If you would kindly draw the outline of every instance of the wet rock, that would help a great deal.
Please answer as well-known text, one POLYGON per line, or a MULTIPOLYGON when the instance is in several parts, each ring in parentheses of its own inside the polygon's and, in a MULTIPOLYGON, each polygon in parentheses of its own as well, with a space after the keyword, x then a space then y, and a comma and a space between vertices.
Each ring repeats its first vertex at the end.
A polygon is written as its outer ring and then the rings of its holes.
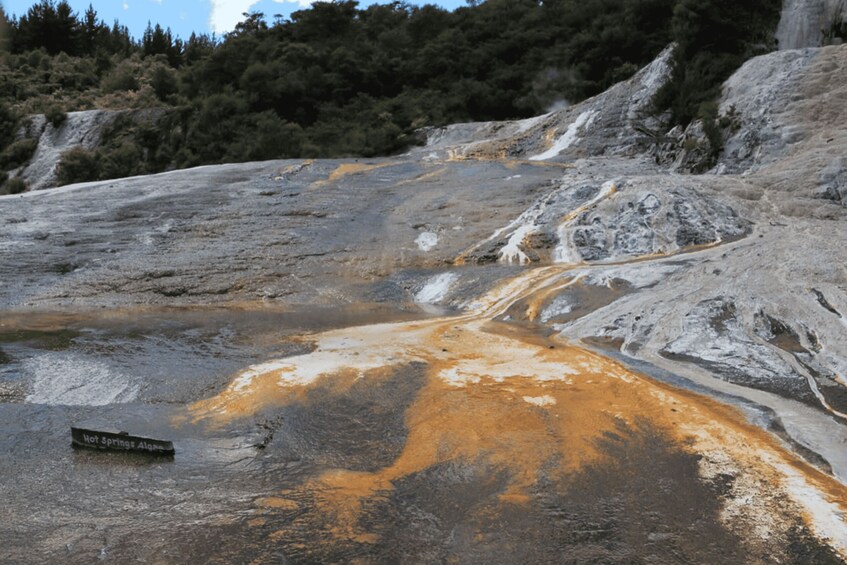
POLYGON ((89 110, 68 113, 66 118, 58 128, 47 122, 45 115, 36 115, 31 117, 27 126, 18 135, 27 135, 38 138, 38 144, 35 152, 29 163, 22 168, 21 175, 31 190, 39 190, 56 186, 58 165, 62 154, 72 148, 79 147, 91 150, 98 146, 104 133, 115 121, 119 116, 130 115, 137 119, 154 120, 161 116, 163 110, 149 109, 138 111, 89 110))
POLYGON ((13 403, 23 402, 27 395, 27 391, 25 385, 19 382, 4 382, 0 381, 0 402, 13 403))
MULTIPOLYGON (((366 287, 402 268, 442 266, 525 210, 526 202, 540 196, 561 173, 560 167, 466 162, 431 164, 413 160, 379 161, 380 182, 364 172, 339 176, 340 183, 326 182, 330 174, 353 163, 342 160, 307 166, 300 162, 278 162, 220 166, 121 181, 111 181, 53 193, 40 192, 24 199, 0 199, 2 214, 14 210, 13 218, 27 213, 28 222, 0 225, 0 302, 18 304, 35 301, 45 305, 85 301, 112 306, 117 303, 198 303, 280 297, 296 302, 347 302, 352 291, 370 294, 366 287), (263 187, 276 185, 273 175, 290 168, 288 179, 306 186, 321 182, 321 190, 308 190, 296 198, 281 198, 269 207, 268 198, 259 195, 263 187), (427 225, 440 226, 438 245, 423 253, 415 242, 418 233, 408 228, 408 210, 426 210, 427 225), (486 206, 480 206, 476 184, 467 182, 470 177, 487 184, 486 206), (422 192, 414 179, 435 172, 422 192), (403 245, 417 253, 396 252, 403 245), (439 206, 449 199, 450 207, 439 206)), ((499 241, 477 253, 479 261, 495 260, 499 241)), ((539 238, 539 255, 546 244, 539 238)))
POLYGON ((610 254, 607 248, 607 234, 606 229, 599 218, 594 218, 591 224, 584 226, 581 225, 573 229, 571 236, 573 244, 583 259, 587 261, 598 261, 608 258, 610 254))
POLYGON ((534 233, 527 236, 524 241, 527 248, 533 250, 549 250, 556 246, 557 241, 554 235, 550 233, 534 233))
POLYGON ((660 197, 641 182, 623 183, 617 193, 610 201, 584 213, 573 230, 573 243, 583 260, 591 261, 609 258, 635 257, 712 243, 742 236, 749 230, 749 223, 739 217, 736 212, 713 197, 698 193, 681 186, 664 190, 660 197))
POLYGON ((660 151, 670 152, 666 155, 659 154, 658 158, 660 162, 668 163, 671 170, 689 173, 702 173, 712 168, 715 163, 715 156, 718 150, 714 146, 706 134, 702 120, 695 120, 686 127, 684 131, 677 135, 676 139, 670 142, 670 149, 667 142, 660 151))
POLYGON ((716 233, 712 227, 698 212, 689 202, 681 201, 674 202, 674 215, 670 217, 680 222, 676 232, 676 242, 680 247, 684 247, 696 245, 701 245, 716 241, 716 233))
POLYGON ((761 312, 757 312, 756 319, 757 335, 763 339, 770 342, 784 350, 793 353, 808 353, 806 349, 802 346, 799 336, 790 325, 783 321, 768 314, 761 312))
POLYGON ((734 302, 724 296, 701 302, 685 315, 681 334, 661 351, 666 356, 699 364, 727 380, 762 389, 777 391, 790 397, 816 404, 817 400, 809 388, 805 378, 770 349, 757 343, 755 339, 745 333, 744 326, 738 319, 739 315, 734 302))
POLYGON ((847 169, 844 164, 844 159, 839 157, 835 159, 821 171, 819 179, 819 186, 817 192, 817 197, 839 203, 843 206, 847 206, 847 169))
POLYGON ((840 318, 841 314, 827 299, 823 292, 812 287, 811 291, 817 301, 824 309, 840 318))

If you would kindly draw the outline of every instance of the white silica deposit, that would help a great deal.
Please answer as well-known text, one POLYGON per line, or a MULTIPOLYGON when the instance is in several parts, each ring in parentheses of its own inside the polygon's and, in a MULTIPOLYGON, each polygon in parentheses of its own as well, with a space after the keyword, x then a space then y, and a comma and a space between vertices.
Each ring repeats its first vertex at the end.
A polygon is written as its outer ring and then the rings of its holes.
POLYGON ((26 360, 23 365, 23 373, 31 377, 31 392, 25 401, 34 404, 89 406, 101 406, 110 404, 132 402, 139 392, 139 387, 131 383, 129 377, 100 362, 78 355, 69 355, 57 353, 49 353, 26 360))
POLYGON ((415 295, 415 302, 426 304, 433 304, 439 302, 445 298, 452 285, 458 278, 455 273, 443 273, 430 278, 427 282, 415 295))
POLYGON ((543 153, 530 157, 530 160, 546 160, 557 156, 562 151, 574 144, 578 140, 581 128, 589 126, 595 116, 596 112, 592 110, 587 110, 579 115, 574 122, 570 124, 564 134, 557 139, 553 146, 543 153))
POLYGON ((415 241, 421 251, 427 252, 434 248, 438 243, 439 238, 437 234, 433 232, 424 231, 419 234, 415 241))

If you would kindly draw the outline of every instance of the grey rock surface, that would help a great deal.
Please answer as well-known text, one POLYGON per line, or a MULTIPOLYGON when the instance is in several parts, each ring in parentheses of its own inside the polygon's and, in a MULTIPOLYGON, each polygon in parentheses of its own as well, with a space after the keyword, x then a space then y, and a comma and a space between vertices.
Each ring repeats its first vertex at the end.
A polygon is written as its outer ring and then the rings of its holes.
POLYGON ((847 20, 847 2, 843 0, 784 0, 780 20, 776 34, 780 49, 794 49, 810 47, 819 47, 826 38, 826 33, 831 28, 833 24, 847 20))
POLYGON ((814 404, 838 406, 813 391, 815 381, 847 373, 845 271, 845 231, 843 149, 847 144, 844 98, 847 46, 773 53, 750 61, 727 82, 721 108, 732 108, 740 124, 721 159, 721 175, 679 175, 669 171, 640 149, 645 134, 638 126, 646 101, 667 74, 667 52, 629 81, 575 107, 524 122, 454 126, 430 134, 430 145, 394 159, 251 163, 202 168, 0 198, 0 304, 8 310, 143 305, 189 305, 250 302, 339 305, 371 300, 416 301, 461 307, 479 290, 517 266, 550 263, 605 266, 632 263, 613 277, 636 290, 558 329, 575 338, 603 337, 623 340, 623 350, 687 373, 709 368, 716 377, 814 404), (763 314, 786 321, 799 336, 815 336, 816 348, 803 340, 803 362, 760 337, 756 323, 763 314), (721 331, 708 329, 707 305, 721 301, 732 314, 721 331), (823 293, 834 312, 815 306, 809 287, 823 293), (662 274, 645 289, 638 281, 652 267, 662 274), (680 253, 680 265, 666 273, 667 260, 680 253), (456 262, 469 266, 443 279, 456 262), (503 265, 479 272, 471 265, 503 265))
POLYGON ((119 116, 129 116, 141 120, 156 120, 163 113, 161 109, 152 108, 141 110, 90 110, 67 113, 66 119, 56 128, 42 114, 31 116, 26 126, 18 133, 19 137, 25 135, 39 139, 36 151, 28 163, 22 167, 18 174, 27 184, 29 190, 40 190, 57 186, 57 170, 63 154, 71 149, 79 147, 90 150, 96 149, 101 143, 104 134, 119 116))
POLYGON ((27 184, 30 190, 39 190, 56 186, 57 168, 63 153, 75 147, 94 149, 99 143, 103 132, 120 113, 106 110, 88 110, 90 111, 70 112, 58 128, 47 122, 43 115, 37 115, 32 118, 31 132, 38 137, 38 145, 35 153, 20 175, 27 184))
POLYGON ((0 280, 0 303, 7 307, 111 306, 129 304, 211 303, 284 298, 289 303, 347 303, 361 299, 367 285, 400 269, 445 266, 471 242, 482 238, 522 209, 561 175, 561 168, 550 165, 469 162, 433 163, 399 159, 366 161, 276 162, 206 167, 132 179, 82 185, 0 199, 0 280), (421 234, 431 234, 432 247, 419 244, 421 234))
POLYGON ((654 143, 664 127, 661 119, 651 116, 650 108, 651 100, 670 74, 672 49, 670 45, 652 63, 627 80, 615 85, 605 92, 568 108, 526 120, 505 123, 469 124, 453 125, 429 131, 427 146, 415 151, 434 156, 448 155, 454 158, 524 158, 532 160, 568 160, 591 156, 618 156, 631 157, 643 152, 654 143))

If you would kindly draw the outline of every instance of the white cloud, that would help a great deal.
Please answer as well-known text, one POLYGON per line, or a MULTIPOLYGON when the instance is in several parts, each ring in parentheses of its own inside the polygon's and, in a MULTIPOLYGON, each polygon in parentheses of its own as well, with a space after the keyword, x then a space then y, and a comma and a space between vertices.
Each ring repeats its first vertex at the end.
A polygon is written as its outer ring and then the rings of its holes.
MULTIPOLYGON (((224 33, 233 30, 236 24, 243 20, 243 13, 248 12, 252 6, 259 3, 260 0, 210 0, 212 5, 209 22, 211 30, 216 33, 224 33)), ((286 3, 295 4, 302 8, 308 8, 315 0, 273 0, 277 3, 286 3)), ((272 16, 272 14, 266 14, 266 16, 272 16)))
POLYGON ((123 2, 122 6, 124 10, 128 10, 129 9, 129 5, 127 1, 123 2))

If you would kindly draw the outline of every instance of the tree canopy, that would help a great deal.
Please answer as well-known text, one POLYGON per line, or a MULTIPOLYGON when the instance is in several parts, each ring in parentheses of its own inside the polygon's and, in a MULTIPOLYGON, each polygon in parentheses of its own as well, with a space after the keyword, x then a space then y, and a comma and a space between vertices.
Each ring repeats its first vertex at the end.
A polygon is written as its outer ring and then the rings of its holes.
POLYGON ((677 44, 674 80, 657 101, 657 111, 669 109, 680 124, 697 116, 701 104, 715 97, 721 82, 750 55, 770 48, 780 4, 777 0, 495 0, 475 2, 451 12, 432 5, 419 6, 400 1, 361 8, 355 0, 320 2, 269 24, 263 13, 250 13, 225 37, 193 34, 185 41, 159 25, 150 23, 139 41, 117 22, 109 27, 90 6, 82 15, 74 13, 66 1, 42 0, 8 25, 10 52, 2 58, 0 96, 20 114, 43 111, 57 104, 65 111, 99 107, 131 108, 157 106, 166 110, 155 124, 127 124, 112 137, 117 145, 102 149, 107 153, 133 145, 141 161, 133 173, 236 160, 288 157, 371 156, 399 151, 413 141, 416 128, 462 121, 498 120, 533 116, 559 104, 583 100, 632 75, 674 40, 677 44))

